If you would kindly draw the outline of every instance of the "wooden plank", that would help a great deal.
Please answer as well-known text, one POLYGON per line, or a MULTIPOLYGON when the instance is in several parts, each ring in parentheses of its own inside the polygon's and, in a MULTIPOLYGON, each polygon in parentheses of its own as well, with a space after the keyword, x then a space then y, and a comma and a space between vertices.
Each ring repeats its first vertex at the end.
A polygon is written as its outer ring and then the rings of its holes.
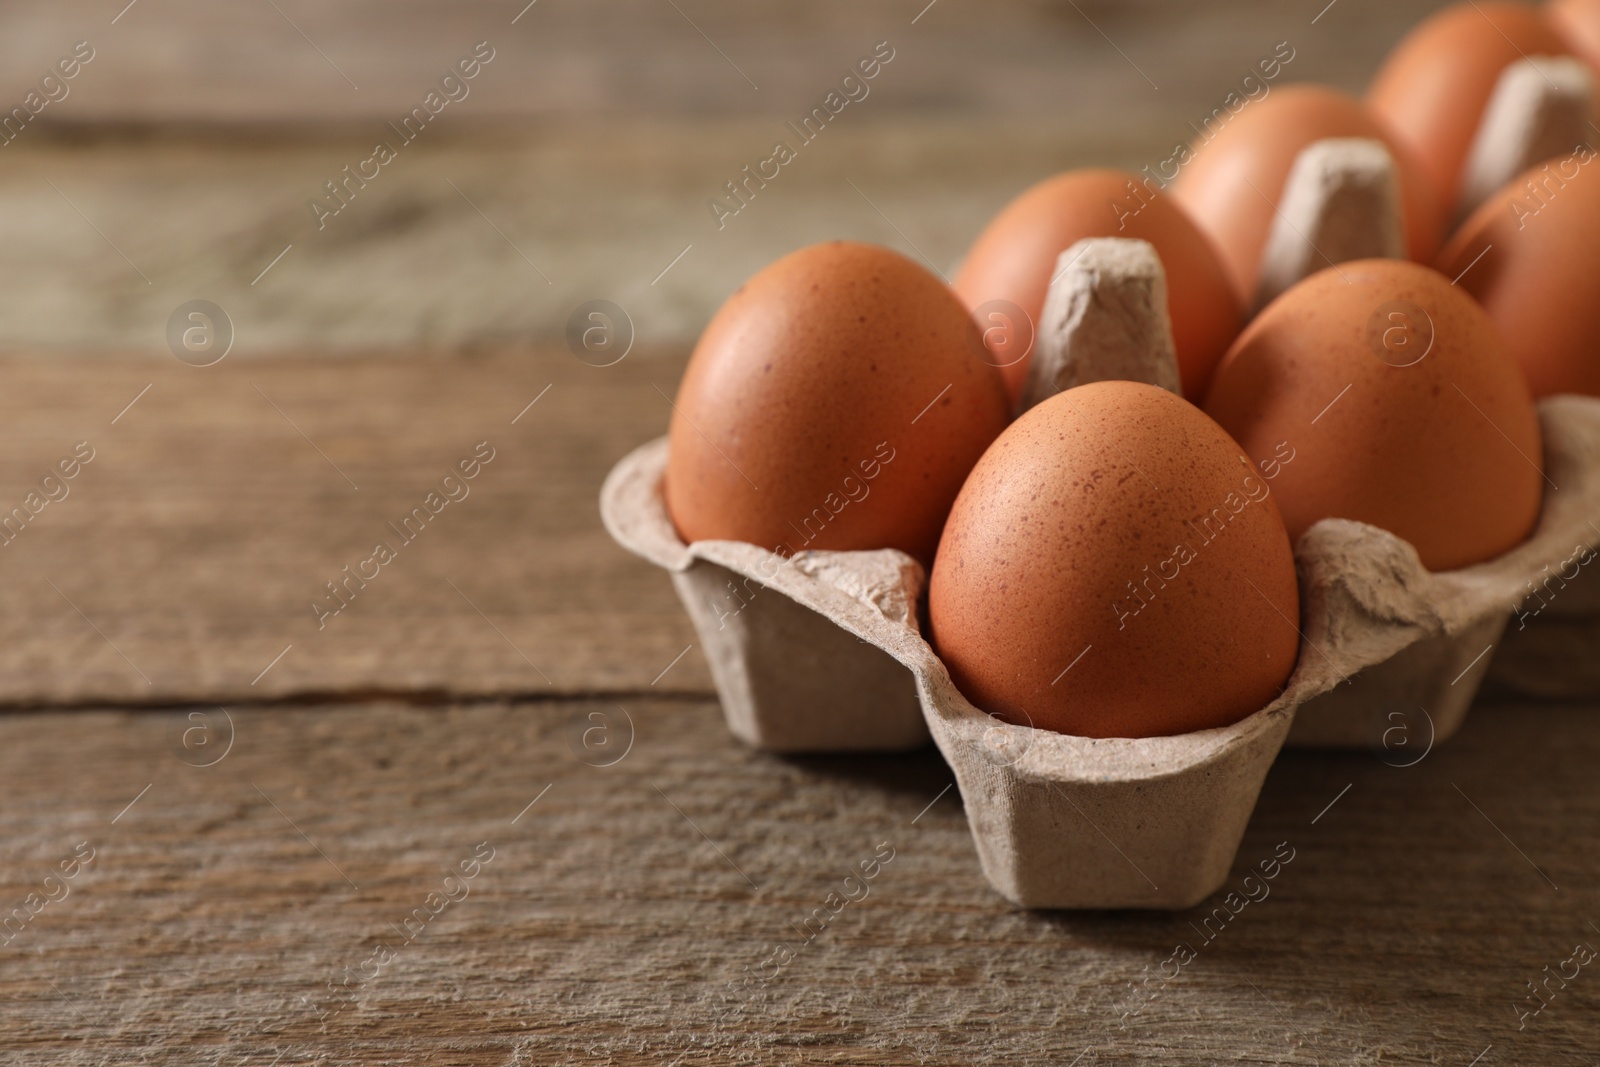
POLYGON ((722 225, 706 206, 743 167, 768 156, 784 125, 775 119, 559 121, 505 132, 416 142, 363 187, 350 186, 337 216, 314 216, 310 203, 336 204, 325 184, 373 152, 371 130, 266 138, 214 136, 14 143, 0 172, 0 260, 10 284, 0 288, 0 350, 164 350, 164 326, 179 304, 202 297, 223 306, 236 328, 238 352, 256 354, 474 347, 524 338, 558 340, 577 305, 601 297, 625 307, 643 341, 690 345, 716 307, 752 273, 794 248, 834 237, 875 241, 948 270, 998 208, 1032 182, 1059 170, 1090 164, 1137 168, 1163 160, 1188 133, 1187 118, 1065 131, 1053 116, 1002 122, 957 115, 909 120, 890 111, 846 114, 733 219, 722 225), (1007 160, 1000 168, 976 144, 1007 160))
POLYGON ((1172 113, 1184 100, 1218 98, 1285 37, 1310 54, 1303 77, 1360 86, 1395 39, 1442 0, 1344 0, 1312 25, 1321 7, 1248 0, 1198 5, 1171 0, 1044 5, 1019 1, 973 5, 908 0, 866 8, 846 0, 752 6, 732 0, 694 0, 676 5, 626 0, 596 10, 588 5, 504 0, 464 7, 444 0, 309 2, 219 6, 198 0, 104 4, 88 0, 9 8, 0 45, 0 91, 9 111, 80 38, 92 41, 96 56, 70 85, 69 95, 45 108, 38 123, 139 122, 298 123, 361 120, 375 125, 404 116, 477 41, 489 41, 496 53, 459 103, 447 104, 440 121, 522 120, 551 115, 804 113, 882 39, 897 47, 894 71, 873 92, 897 111, 973 110, 1022 116, 1053 105, 1064 121, 1112 120, 1132 108, 1172 113))
POLYGON ((837 236, 879 241, 948 270, 995 210, 1033 181, 1070 166, 1160 167, 1284 40, 1296 55, 1274 84, 1315 79, 1359 91, 1392 41, 1437 0, 1341 0, 1323 16, 1269 0, 1211 4, 960 5, 915 3, 866 11, 852 2, 752 6, 720 0, 677 5, 759 80, 753 91, 671 4, 638 0, 598 15, 581 4, 541 3, 511 28, 518 2, 469 8, 437 1, 219 6, 188 0, 136 4, 112 27, 98 0, 8 10, 0 40, 0 110, 20 99, 73 40, 88 34, 101 50, 70 93, 4 147, 0 223, 0 347, 159 347, 162 326, 178 304, 202 296, 229 309, 244 352, 462 344, 559 337, 574 306, 600 296, 623 304, 649 339, 687 344, 721 300, 755 270, 797 246, 837 236), (724 226, 706 205, 780 140, 879 39, 898 49, 865 98, 842 113, 724 226), (502 54, 477 78, 471 96, 448 109, 369 181, 350 176, 395 136, 389 127, 489 23, 502 54), (331 220, 310 209, 337 178, 350 202, 331 220), (294 26, 298 24, 362 86, 353 91, 294 26))
MULTIPOLYGON (((900 757, 776 759, 731 741, 711 704, 612 702, 483 703, 428 709, 396 704, 234 710, 232 749, 211 767, 185 766, 173 744, 183 713, 57 712, 0 719, 0 905, 17 907, 81 841, 95 858, 3 946, 1 1040, 10 1064, 186 1063, 599 1064, 1587 1063, 1599 1039, 1600 978, 1585 967, 1518 1031, 1527 985, 1585 944, 1597 946, 1600 723, 1593 707, 1477 708, 1459 738, 1403 770, 1364 754, 1285 754, 1271 773, 1230 882, 1237 888, 1260 861, 1293 850, 1263 897, 1205 938, 1199 931, 1211 908, 1176 914, 1029 914, 1009 907, 983 883, 947 769, 932 751, 900 757), (802 943, 801 924, 882 844, 894 858, 782 968, 766 965, 776 945, 802 943), (411 938, 402 925, 484 841, 494 858, 411 938), (580 762, 582 730, 609 726, 620 749, 632 721, 631 749, 610 767, 580 762), (1198 957, 1165 980, 1161 969, 1181 942, 1198 957), (378 972, 358 970, 382 944, 395 954, 378 972), (343 1010, 330 989, 355 968, 343 1010)), ((191 745, 190 763, 222 752, 191 745)))
POLYGON ((697 648, 655 679, 695 638, 665 576, 615 547, 598 521, 598 489, 612 462, 664 428, 675 383, 683 353, 638 350, 613 368, 588 367, 564 349, 546 346, 459 358, 230 358, 199 369, 173 359, 15 358, 0 363, 0 514, 9 514, 79 440, 95 457, 0 550, 7 595, 0 625, 8 670, 0 674, 0 705, 258 700, 307 693, 469 694, 539 692, 710 691, 697 648), (495 457, 422 530, 413 518, 407 544, 394 529, 486 440, 495 457), (323 618, 310 605, 337 606, 324 584, 337 579, 349 606, 323 618), (389 564, 366 563, 380 540, 397 554, 389 564), (346 583, 345 566, 378 576, 363 586, 346 583))

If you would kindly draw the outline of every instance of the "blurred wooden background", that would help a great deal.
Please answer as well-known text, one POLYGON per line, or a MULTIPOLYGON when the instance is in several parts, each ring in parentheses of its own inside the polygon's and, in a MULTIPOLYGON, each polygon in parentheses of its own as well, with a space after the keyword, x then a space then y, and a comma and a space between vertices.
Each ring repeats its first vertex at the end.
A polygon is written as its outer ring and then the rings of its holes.
POLYGON ((702 653, 666 578, 608 542, 595 507, 604 471, 630 448, 662 432, 688 347, 710 313, 745 276, 788 249, 833 236, 880 241, 946 269, 1000 204, 1049 172, 1094 162, 1134 168, 1165 158, 1279 41, 1296 51, 1281 80, 1323 80, 1358 92, 1390 46, 1435 3, 1392 0, 735 3, 730 0, 396 2, 68 0, 0 6, 0 117, 83 39, 95 58, 0 150, 0 504, 14 505, 76 440, 92 442, 96 460, 0 554, 0 915, 22 904, 82 841, 96 859, 0 949, 0 1062, 23 1064, 757 1064, 1592 1063, 1600 980, 1579 978, 1524 1028, 1527 983, 1599 937, 1595 708, 1517 704, 1475 707, 1461 735, 1409 769, 1360 753, 1285 753, 1272 770, 1231 880, 1286 841, 1298 856, 1276 887, 1175 980, 1151 980, 1207 914, 1038 914, 1014 910, 984 884, 949 772, 937 754, 780 759, 740 747, 722 727, 702 653), (498 453, 463 500, 322 631, 307 604, 482 439, 498 453), (883 40, 895 57, 814 143, 720 231, 705 204, 883 40), (308 205, 483 40, 495 53, 469 87, 320 230, 308 205), (774 982, 749 995, 739 983, 880 840, 899 850, 884 879, 774 982), (334 1013, 328 999, 479 841, 499 851, 479 880, 334 1013), (638 342, 619 366, 588 367, 561 340, 569 315, 591 298, 622 305, 638 342), (168 353, 168 318, 195 298, 221 306, 236 337, 223 363, 198 369, 168 353), (626 754, 609 764, 584 747, 599 722, 626 754))
POLYGON ((166 316, 185 299, 216 301, 236 322, 238 351, 468 345, 483 340, 558 336, 576 304, 603 297, 624 306, 644 340, 686 342, 741 279, 785 250, 838 235, 881 241, 947 268, 994 210, 1027 184, 1061 168, 1096 162, 1134 168, 1163 159, 1282 40, 1295 50, 1281 80, 1321 80, 1359 92, 1386 51, 1434 0, 1159 0, 972 3, 967 0, 751 4, 722 0, 497 0, 493 3, 261 0, 225 5, 178 0, 65 0, 47 5, 0 5, 0 106, 12 107, 77 40, 90 40, 96 57, 0 155, 0 346, 160 348, 166 316), (767 157, 784 124, 809 111, 880 40, 895 50, 865 99, 853 104, 724 230, 705 206, 743 166, 767 157), (477 41, 488 41, 496 56, 402 155, 319 232, 307 203, 346 165, 356 165, 477 41))

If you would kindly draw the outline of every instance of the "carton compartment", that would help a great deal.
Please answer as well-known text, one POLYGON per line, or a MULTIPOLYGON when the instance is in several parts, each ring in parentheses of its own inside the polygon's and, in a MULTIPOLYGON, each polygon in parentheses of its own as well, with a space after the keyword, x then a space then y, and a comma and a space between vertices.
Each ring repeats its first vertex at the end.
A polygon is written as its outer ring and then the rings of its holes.
POLYGON ((730 731, 745 743, 777 753, 915 749, 929 742, 913 677, 901 664, 816 611, 725 566, 698 559, 684 570, 672 572, 673 583, 693 622, 710 665, 730 731), (726 603, 732 587, 749 600, 731 610, 726 603))
POLYGON ((620 461, 608 477, 601 496, 602 520, 618 543, 669 572, 707 657, 730 731, 749 745, 777 752, 845 752, 912 749, 929 743, 912 674, 850 624, 862 612, 892 619, 914 619, 924 584, 922 567, 894 549, 871 552, 805 552, 786 559, 753 545, 729 541, 705 541, 685 546, 672 525, 660 488, 668 454, 664 436, 641 447, 620 461))
POLYGON ((1306 702, 1297 709, 1287 743, 1295 747, 1370 747, 1387 760, 1407 762, 1416 749, 1449 739, 1459 729, 1491 661, 1491 653, 1506 627, 1507 616, 1490 615, 1456 634, 1440 634, 1420 639, 1386 661, 1368 668, 1328 692, 1306 702))
POLYGON ((1032 908, 1186 908, 1223 884, 1267 771, 1285 739, 1309 745, 1368 746, 1393 766, 1417 762, 1458 728, 1507 622, 1530 588, 1576 549, 1600 544, 1600 463, 1600 400, 1561 396, 1540 403, 1550 490, 1536 531, 1524 544, 1496 560, 1449 573, 1428 573, 1407 543, 1372 526, 1331 518, 1314 526, 1295 549, 1302 590, 1302 642, 1295 671, 1280 698, 1230 727, 1148 739, 1087 739, 1001 722, 966 701, 919 630, 917 608, 926 582, 920 564, 896 550, 804 553, 785 561, 754 545, 725 541, 679 542, 660 496, 666 439, 647 443, 616 465, 602 493, 602 517, 619 543, 672 572, 705 645, 732 730, 751 744, 780 751, 853 751, 915 747, 931 736, 956 774, 983 871, 1000 894, 1032 908))

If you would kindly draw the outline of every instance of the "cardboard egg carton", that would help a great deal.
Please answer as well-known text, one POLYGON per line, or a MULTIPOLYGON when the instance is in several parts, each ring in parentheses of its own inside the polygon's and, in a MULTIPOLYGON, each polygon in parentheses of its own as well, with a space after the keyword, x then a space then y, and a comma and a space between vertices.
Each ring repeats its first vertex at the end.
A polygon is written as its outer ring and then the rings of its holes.
POLYGON ((1533 165, 1571 153, 1581 143, 1589 143, 1594 129, 1594 86, 1589 67, 1574 57, 1535 56, 1520 60, 1504 69, 1483 114, 1463 169, 1454 222, 1459 223, 1490 196, 1533 165))
POLYGON ((707 657, 730 732, 752 746, 785 753, 912 749, 929 741, 912 676, 849 621, 868 603, 880 616, 913 625, 925 582, 921 565, 895 549, 866 552, 805 551, 787 558, 749 543, 713 539, 683 544, 666 510, 662 481, 667 461, 667 440, 664 436, 638 448, 617 464, 603 485, 600 514, 617 543, 669 572, 707 657))
MULTIPOLYGON (((1383 142, 1354 138, 1317 141, 1300 151, 1286 181, 1262 255, 1253 309, 1257 311, 1300 280, 1331 265, 1362 258, 1405 258, 1405 247, 1397 169, 1383 142)), ((1459 223, 1492 194, 1541 161, 1567 154, 1595 133, 1592 77, 1583 62, 1569 57, 1533 57, 1518 61, 1503 72, 1485 110, 1465 164, 1452 226, 1459 223)))
MULTIPOLYGON (((1387 761, 1399 763, 1456 733, 1493 659, 1493 653, 1509 620, 1526 598, 1549 586, 1553 569, 1559 586, 1569 584, 1558 569, 1600 541, 1600 528, 1569 518, 1560 527, 1571 532, 1564 552, 1540 543, 1543 558, 1525 555, 1532 541, 1504 557, 1497 603, 1461 600, 1452 583, 1459 575, 1432 575, 1421 568, 1411 547, 1372 527, 1370 536, 1399 545, 1379 579, 1362 580, 1354 552, 1325 560, 1297 555, 1303 586, 1312 567, 1346 583, 1334 628, 1352 618, 1406 619, 1411 626, 1375 637, 1359 672, 1347 672, 1336 689, 1309 697, 1300 705, 1286 743, 1299 747, 1373 748, 1387 761), (1356 568, 1341 574, 1338 562, 1356 568)), ((1161 264, 1144 242, 1109 240, 1083 241, 1061 255, 1039 325, 1037 346, 1022 396, 1022 410, 1071 385, 1109 378, 1140 380, 1178 391, 1161 264)), ((1358 257, 1402 258, 1404 252, 1397 167, 1381 141, 1331 138, 1308 145, 1291 167, 1263 253, 1257 295, 1258 308, 1314 272, 1358 257)), ((1538 59, 1516 64, 1504 74, 1467 167, 1477 184, 1508 180, 1585 124, 1590 105, 1588 73, 1576 62, 1538 59), (1539 138, 1519 134, 1529 128, 1545 131, 1539 138)), ((1568 638, 1600 638, 1600 580, 1589 580, 1593 590, 1575 588, 1561 604, 1567 618, 1588 609, 1596 621, 1588 627, 1565 627, 1568 638)), ((1543 686, 1581 670, 1579 656, 1563 671, 1536 654, 1531 658, 1543 686)), ((1594 401, 1565 398, 1581 408, 1594 401)), ((1586 454, 1600 463, 1600 447, 1586 454)), ((1568 459, 1581 468, 1582 452, 1568 459)), ((1547 474, 1547 485, 1563 484, 1547 474)))
POLYGON ((665 438, 646 444, 618 463, 601 496, 606 524, 620 543, 671 572, 710 659, 731 731, 751 744, 779 751, 861 750, 915 747, 931 736, 956 774, 983 870, 997 890, 1021 906, 1041 908, 1185 908, 1207 897, 1224 882, 1267 770, 1293 728, 1312 743, 1372 743, 1401 765, 1456 728, 1486 663, 1485 649, 1534 574, 1585 536, 1600 541, 1587 519, 1600 504, 1600 401, 1560 397, 1541 404, 1549 475, 1562 491, 1549 494, 1534 537, 1498 560, 1450 573, 1428 573, 1409 544, 1375 527, 1329 519, 1310 529, 1295 550, 1302 584, 1302 640, 1297 665, 1282 696, 1232 726, 1169 737, 1094 740, 1000 722, 966 701, 919 630, 917 609, 925 581, 921 565, 898 551, 804 553, 784 561, 753 545, 719 540, 683 545, 674 532, 660 489, 667 459, 665 438), (729 581, 748 591, 744 607, 728 619, 729 581))
MULTIPOLYGON (((1579 579, 1599 531, 1590 530, 1558 558, 1547 560, 1506 600, 1504 617, 1484 620, 1471 630, 1423 639, 1299 712, 1289 744, 1348 747, 1394 735, 1399 723, 1420 718, 1424 735, 1437 741, 1457 730, 1474 693, 1487 673, 1497 690, 1554 697, 1600 696, 1600 664, 1591 666, 1588 650, 1600 643, 1600 579, 1579 579), (1532 617, 1543 618, 1530 635, 1520 636, 1532 617), (1501 647, 1508 622, 1513 628, 1512 640, 1501 647)), ((1379 141, 1323 140, 1303 150, 1290 174, 1264 252, 1255 307, 1260 307, 1305 276, 1334 263, 1369 256, 1401 257, 1403 252, 1399 189, 1394 164, 1379 141)), ((1566 154, 1596 137, 1594 80, 1587 66, 1575 58, 1535 56, 1506 67, 1486 108, 1464 166, 1453 224, 1459 224, 1488 197, 1540 162, 1566 154)))
MULTIPOLYGON (((1355 650, 1336 671, 1338 686, 1301 694, 1287 744, 1306 747, 1373 748, 1385 761, 1400 764, 1457 732, 1492 660, 1492 653, 1514 611, 1554 569, 1600 542, 1600 530, 1573 501, 1585 501, 1591 466, 1600 465, 1600 440, 1589 442, 1578 433, 1600 401, 1568 396, 1541 404, 1548 464, 1562 464, 1562 478, 1549 472, 1544 531, 1494 562, 1438 575, 1424 569, 1411 546, 1383 530, 1357 523, 1324 522, 1309 530, 1295 550, 1303 594, 1302 625, 1312 635, 1313 590, 1321 590, 1326 629, 1355 650)), ((1022 394, 1028 406, 1072 385, 1111 378, 1143 381, 1178 391, 1160 262, 1145 242, 1101 238, 1082 242, 1062 254, 1044 309, 1037 350, 1022 394)), ((1280 221, 1267 246, 1280 265, 1296 262, 1303 274, 1316 269, 1307 251, 1335 220, 1355 231, 1345 246, 1350 250, 1398 240, 1398 195, 1392 160, 1377 141, 1331 140, 1311 145, 1300 157, 1287 184, 1280 221)), ((1320 643, 1309 637, 1300 654, 1328 658, 1320 643)), ((1574 595, 1569 601, 1575 608, 1588 598, 1574 595)))
POLYGON ((606 524, 620 543, 671 572, 710 659, 731 731, 748 743, 779 751, 861 750, 915 747, 931 735, 956 775, 983 870, 998 891, 1019 905, 1037 908, 1186 908, 1206 898, 1224 882, 1266 773, 1293 728, 1312 743, 1372 743, 1403 766, 1456 727, 1487 662, 1484 652, 1533 573, 1568 554, 1574 539, 1600 541, 1587 519, 1600 505, 1600 401, 1563 397, 1541 404, 1549 475, 1562 490, 1548 494, 1537 532, 1522 546, 1489 563, 1445 574, 1428 573, 1409 544, 1379 529, 1346 520, 1326 520, 1310 529, 1295 550, 1302 586, 1302 640, 1295 671, 1279 698, 1232 726, 1167 737, 1094 740, 1000 722, 966 701, 919 630, 917 611, 925 580, 920 564, 896 550, 804 553, 783 561, 753 545, 726 541, 680 542, 661 496, 667 441, 651 441, 620 461, 605 484, 602 501, 606 524), (727 618, 729 581, 749 591, 744 608, 727 618))
MULTIPOLYGON (((650 442, 623 459, 606 479, 601 502, 605 526, 623 546, 669 571, 701 638, 731 731, 749 744, 779 752, 880 750, 917 747, 931 736, 956 774, 983 871, 998 891, 1019 905, 1038 908, 1186 908, 1206 898, 1225 881, 1267 771, 1283 744, 1370 746, 1395 766, 1415 762, 1458 728, 1512 611, 1575 548, 1600 544, 1600 462, 1600 401, 1562 396, 1540 404, 1550 491, 1531 539, 1498 559, 1450 573, 1429 573, 1406 542, 1378 528, 1339 519, 1318 522, 1295 547, 1302 602, 1301 644, 1295 669, 1279 698, 1231 726, 1174 736, 1138 739, 1088 739, 1001 722, 966 701, 921 633, 918 614, 927 578, 918 562, 898 551, 807 552, 785 559, 750 543, 679 540, 664 504, 665 438, 650 442)), ((1046 302, 1022 407, 1070 386, 1108 378, 1142 380, 1178 391, 1161 264, 1145 243, 1105 238, 1063 252, 1046 302)), ((1333 141, 1310 146, 1294 167, 1264 259, 1261 297, 1266 298, 1327 264, 1328 258, 1399 254, 1398 193, 1392 160, 1375 142, 1333 141)), ((1501 156, 1500 166, 1513 175, 1520 165, 1501 156)))
MULTIPOLYGON (((1308 531, 1295 548, 1302 602, 1302 666, 1307 653, 1332 666, 1329 652, 1314 636, 1319 624, 1351 651, 1334 670, 1337 685, 1300 691, 1287 743, 1299 747, 1368 747, 1394 766, 1412 762, 1459 730, 1511 616, 1556 571, 1600 545, 1600 527, 1586 519, 1597 499, 1590 483, 1600 480, 1600 438, 1592 438, 1590 422, 1600 418, 1600 401, 1582 397, 1557 397, 1539 407, 1546 446, 1546 511, 1537 535, 1490 563, 1441 574, 1427 572, 1410 544, 1373 526, 1328 519, 1308 531)), ((1145 243, 1110 239, 1080 242, 1061 255, 1023 395, 1034 404, 1063 388, 1112 377, 1176 388, 1161 263, 1145 243)), ((1398 197, 1393 162, 1380 142, 1340 139, 1307 146, 1291 174, 1268 252, 1305 275, 1316 270, 1310 236, 1346 227, 1346 251, 1398 243, 1398 197)), ((1593 602, 1591 593, 1567 598, 1571 609, 1593 602)), ((1299 281, 1286 270, 1278 276, 1285 287, 1299 281)))
MULTIPOLYGON (((1447 739, 1459 729, 1507 628, 1537 580, 1576 551, 1593 551, 1600 533, 1589 520, 1600 499, 1600 399, 1555 396, 1538 404, 1544 442, 1546 475, 1559 490, 1546 489, 1539 526, 1528 540, 1495 560, 1451 572, 1427 572, 1408 543, 1382 530, 1341 520, 1325 520, 1308 531, 1295 551, 1303 589, 1322 585, 1328 626, 1362 649, 1354 658, 1365 661, 1359 673, 1349 673, 1339 686, 1300 705, 1287 743, 1307 747, 1370 747, 1384 760, 1398 766, 1420 761, 1433 744, 1447 739), (1362 620, 1383 619, 1383 627, 1367 627, 1362 620)), ((1310 605, 1302 605, 1303 626, 1311 632, 1310 605)))
MULTIPOLYGON (((1023 907, 1187 907, 1210 895, 1225 879, 1267 770, 1285 741, 1314 745, 1372 746, 1397 766, 1414 761, 1457 728, 1489 661, 1488 651, 1531 581, 1578 543, 1600 542, 1587 517, 1600 509, 1600 401, 1558 397, 1541 405, 1548 476, 1561 491, 1549 493, 1535 534, 1516 550, 1488 563, 1448 573, 1430 574, 1407 542, 1367 524, 1329 519, 1314 526, 1295 548, 1302 593, 1302 641, 1295 670, 1280 697, 1232 726, 1175 736, 1139 739, 1089 739, 1000 722, 966 701, 921 633, 917 614, 926 579, 919 563, 897 551, 803 553, 786 559, 753 545, 723 540, 683 544, 673 528, 662 493, 667 441, 653 440, 618 463, 601 493, 604 522, 620 544, 671 572, 708 656, 731 731, 750 744, 782 752, 906 748, 932 737, 956 774, 984 872, 1000 892, 1023 907)), ((1177 377, 1160 263, 1145 242, 1097 238, 1062 253, 1024 395, 1040 401, 1062 386, 1109 378, 1142 380, 1176 389, 1177 377)))
POLYGON ((1541 405, 1549 474, 1561 490, 1548 494, 1537 530, 1523 545, 1494 561, 1448 573, 1429 573, 1408 543, 1378 528, 1344 520, 1324 520, 1307 532, 1295 549, 1302 590, 1302 638, 1295 670, 1279 698, 1232 726, 1168 737, 1093 740, 999 722, 974 706, 957 690, 933 649, 907 621, 858 617, 854 622, 913 672, 934 739, 958 778, 983 870, 996 889, 1019 905, 1041 908, 1186 908, 1206 898, 1224 883, 1261 785, 1281 745, 1305 724, 1345 739, 1359 735, 1396 767, 1416 762, 1459 722, 1487 662, 1484 652, 1527 583, 1550 559, 1567 556, 1573 539, 1600 540, 1588 522, 1600 499, 1600 401, 1559 397, 1541 405), (1433 726, 1410 702, 1415 697, 1433 710, 1433 726))
MULTIPOLYGON (((1600 662, 1592 654, 1600 644, 1600 579, 1588 573, 1595 556, 1587 542, 1573 545, 1566 556, 1553 561, 1529 582, 1490 664, 1487 684, 1500 693, 1562 699, 1600 697, 1600 662)), ((1505 69, 1483 117, 1462 180, 1461 220, 1495 191, 1538 162, 1570 154, 1579 143, 1598 148, 1592 75, 1584 63, 1569 57, 1532 57, 1505 69)))

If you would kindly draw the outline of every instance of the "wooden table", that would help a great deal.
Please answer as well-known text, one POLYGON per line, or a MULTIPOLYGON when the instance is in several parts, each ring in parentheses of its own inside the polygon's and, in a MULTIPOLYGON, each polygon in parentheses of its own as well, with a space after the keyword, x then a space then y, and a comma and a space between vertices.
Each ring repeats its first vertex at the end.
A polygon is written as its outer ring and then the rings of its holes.
POLYGON ((941 1063, 1592 1063, 1600 980, 1585 970, 1519 1031, 1528 986, 1583 944, 1600 945, 1596 707, 1508 704, 1478 707, 1461 735, 1405 770, 1363 754, 1285 753, 1273 769, 1238 857, 1234 881, 1285 843, 1295 856, 1263 899, 1207 943, 1196 930, 1204 913, 1031 914, 1009 906, 983 882, 950 774, 937 755, 779 758, 744 749, 723 728, 698 647, 664 576, 613 547, 599 527, 594 497, 610 462, 663 427, 683 351, 639 351, 601 371, 549 346, 449 357, 233 360, 200 370, 170 359, 8 359, 0 486, 20 487, 83 438, 97 457, 0 555, 6 587, 4 701, 22 710, 0 718, 0 905, 56 895, 2 945, 0 1043, 7 1063, 941 1063), (483 439, 497 451, 470 491, 320 632, 308 602, 383 527, 483 439), (847 870, 883 847, 894 855, 872 887, 775 974, 767 963, 847 870), (1162 966, 1183 941, 1199 958, 1166 981, 1162 966))
POLYGON ((983 882, 951 775, 938 755, 779 758, 745 749, 724 730, 702 653, 665 576, 613 546, 600 527, 595 497, 614 460, 663 430, 689 343, 738 281, 784 250, 829 236, 881 241, 948 269, 990 213, 1028 183, 1064 167, 1162 160, 1280 39, 1297 48, 1293 76, 1359 89, 1391 42, 1436 0, 1184 3, 782 5, 634 0, 599 17, 579 5, 384 3, 230 5, 164 0, 122 9, 73 0, 5 15, 0 90, 15 102, 74 39, 92 38, 98 58, 6 155, 0 174, 0 516, 82 441, 94 458, 0 550, 0 922, 0 986, 0 1063, 9 1064, 1088 1064, 1592 1064, 1600 1054, 1600 975, 1587 966, 1533 1017, 1528 987, 1600 937, 1600 706, 1504 702, 1476 707, 1461 735, 1404 769, 1360 753, 1284 753, 1270 774, 1233 872, 1293 849, 1271 892, 1209 941, 1198 931, 1205 913, 1028 914, 1008 905, 983 882), (871 97, 723 232, 704 201, 878 39, 900 50, 871 97), (305 202, 478 38, 498 56, 465 100, 324 231, 305 202), (333 617, 311 606, 483 441, 495 458, 333 617), (640 339, 616 367, 587 367, 558 341, 575 305, 602 296, 627 307, 640 339), (171 312, 195 297, 221 303, 238 331, 234 352, 214 367, 185 366, 164 351, 171 312), (870 892, 807 942, 801 925, 851 867, 893 850, 870 892), (1182 942, 1198 956, 1174 975, 1168 961, 1182 942))

